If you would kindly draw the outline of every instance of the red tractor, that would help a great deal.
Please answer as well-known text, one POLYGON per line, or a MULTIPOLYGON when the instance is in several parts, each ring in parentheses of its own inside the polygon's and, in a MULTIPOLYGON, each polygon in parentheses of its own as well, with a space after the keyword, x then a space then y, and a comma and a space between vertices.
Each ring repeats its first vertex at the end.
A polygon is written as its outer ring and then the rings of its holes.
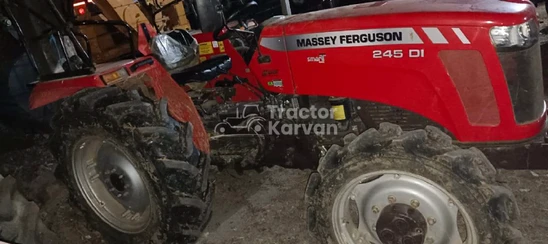
POLYGON ((209 215, 211 189, 207 174, 211 157, 216 161, 235 162, 244 167, 255 162, 268 161, 290 167, 314 167, 305 192, 307 224, 317 243, 375 243, 379 244, 436 243, 523 243, 522 233, 514 227, 519 215, 513 193, 497 181, 495 166, 511 168, 543 168, 546 117, 540 58, 539 27, 534 5, 527 1, 468 0, 459 2, 398 0, 360 4, 298 15, 274 17, 251 29, 246 17, 257 7, 253 1, 226 19, 224 26, 213 32, 212 50, 236 51, 229 56, 219 55, 185 70, 168 73, 151 53, 147 41, 156 34, 146 25, 140 31, 139 53, 131 52, 126 60, 94 66, 88 51, 81 47, 72 26, 80 24, 124 24, 117 22, 78 22, 65 19, 61 6, 50 0, 43 2, 55 18, 51 20, 22 1, 3 1, 2 15, 7 17, 33 57, 41 53, 32 43, 38 40, 26 34, 33 31, 20 12, 42 17, 57 37, 66 56, 62 72, 43 74, 33 90, 30 102, 32 109, 54 104, 52 147, 61 162, 60 168, 77 201, 98 229, 113 243, 167 242, 190 243, 196 240, 209 215), (215 126, 243 107, 257 107, 252 116, 242 116, 242 124, 252 132, 208 136, 215 126), (191 82, 204 84, 214 77, 229 74, 214 84, 191 90, 191 82), (232 64, 241 61, 249 68, 243 70, 248 76, 229 71, 232 64), (241 88, 253 95, 236 102, 229 101, 241 88), (245 28, 234 28, 233 21, 240 23, 245 28), (247 127, 249 118, 259 123, 247 127))

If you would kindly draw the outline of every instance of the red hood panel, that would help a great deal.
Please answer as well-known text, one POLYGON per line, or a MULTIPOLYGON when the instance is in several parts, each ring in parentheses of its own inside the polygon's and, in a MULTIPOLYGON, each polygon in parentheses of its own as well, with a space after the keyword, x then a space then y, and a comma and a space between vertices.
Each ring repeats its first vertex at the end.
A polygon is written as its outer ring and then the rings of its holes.
MULTIPOLYGON (((536 17, 535 7, 528 1, 470 0, 394 0, 355 5, 291 16, 281 19, 273 18, 265 22, 260 41, 261 55, 270 57, 270 61, 260 63, 255 56, 250 66, 262 85, 272 92, 289 94, 344 97, 389 105, 419 114, 439 124, 453 134, 457 140, 465 142, 512 141, 528 139, 540 133, 544 125, 545 117, 526 125, 516 123, 505 75, 490 36, 490 27, 495 26, 508 26, 523 23, 536 17)), ((513 68, 518 68, 520 64, 515 63, 513 68)))
POLYGON ((363 28, 396 27, 414 25, 456 25, 460 26, 507 25, 517 24, 535 16, 534 9, 527 6, 532 4, 528 1, 515 0, 514 2, 494 0, 391 0, 353 5, 290 16, 282 20, 269 22, 265 26, 285 25, 285 35, 300 34, 306 26, 314 28, 321 25, 323 30, 339 30, 363 28))

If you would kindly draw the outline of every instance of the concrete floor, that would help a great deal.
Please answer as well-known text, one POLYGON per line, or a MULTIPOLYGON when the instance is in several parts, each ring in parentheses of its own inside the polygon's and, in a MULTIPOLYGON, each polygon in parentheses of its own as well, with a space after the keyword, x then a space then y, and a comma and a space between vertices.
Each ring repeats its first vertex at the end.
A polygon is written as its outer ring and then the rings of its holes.
POLYGON ((277 243, 309 243, 305 224, 303 195, 310 171, 304 171, 275 167, 260 173, 252 171, 245 172, 243 176, 228 172, 217 173, 217 186, 213 209, 213 216, 199 244, 207 244, 252 243, 256 244, 277 243))

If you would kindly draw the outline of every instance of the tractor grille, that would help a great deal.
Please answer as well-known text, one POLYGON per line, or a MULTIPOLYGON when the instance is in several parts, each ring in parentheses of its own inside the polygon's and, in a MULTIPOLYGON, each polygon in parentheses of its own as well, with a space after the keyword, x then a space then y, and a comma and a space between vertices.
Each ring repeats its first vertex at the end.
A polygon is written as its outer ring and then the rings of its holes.
POLYGON ((540 44, 538 43, 527 49, 514 51, 499 51, 498 54, 505 76, 508 86, 512 102, 516 122, 520 124, 525 124, 536 120, 541 117, 544 111, 544 95, 541 60, 540 44))

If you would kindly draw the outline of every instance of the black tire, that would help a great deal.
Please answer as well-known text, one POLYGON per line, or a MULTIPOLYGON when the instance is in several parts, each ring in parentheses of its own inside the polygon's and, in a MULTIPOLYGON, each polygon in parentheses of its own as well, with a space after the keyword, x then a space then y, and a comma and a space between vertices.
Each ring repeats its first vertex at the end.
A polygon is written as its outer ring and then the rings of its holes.
POLYGON ((484 155, 477 148, 463 149, 453 145, 451 138, 435 127, 427 126, 425 130, 417 130, 403 133, 399 126, 387 123, 381 123, 379 130, 370 129, 358 136, 352 134, 345 137, 345 146, 332 145, 320 162, 318 171, 311 174, 308 183, 305 196, 307 207, 307 221, 310 233, 321 243, 337 243, 332 222, 332 208, 338 193, 351 180, 367 173, 389 170, 395 170, 407 172, 424 177, 444 188, 459 201, 470 215, 472 222, 476 227, 480 244, 494 243, 507 244, 524 242, 522 235, 514 226, 519 217, 519 213, 514 196, 509 189, 498 184, 495 179, 496 171, 484 155))
POLYGON ((179 123, 168 115, 166 100, 155 102, 143 97, 136 91, 126 91, 113 87, 107 88, 94 88, 81 91, 67 99, 61 104, 59 112, 54 118, 55 134, 53 140, 53 150, 61 160, 60 173, 69 187, 71 195, 75 197, 76 202, 86 213, 93 227, 100 231, 105 239, 112 243, 192 243, 198 239, 210 215, 212 185, 208 178, 210 156, 197 150, 192 142, 192 125, 179 123), (131 156, 133 165, 139 173, 150 195, 151 219, 145 230, 130 234, 119 230, 105 222, 95 212, 79 189, 73 166, 74 147, 79 139, 90 135, 99 136, 107 140, 118 143, 120 150, 131 156))
POLYGON ((60 242, 57 236, 46 227, 40 218, 39 213, 39 208, 36 203, 28 201, 17 189, 17 183, 14 177, 9 176, 5 178, 0 175, 0 240, 12 243, 31 244, 55 244, 60 242))

